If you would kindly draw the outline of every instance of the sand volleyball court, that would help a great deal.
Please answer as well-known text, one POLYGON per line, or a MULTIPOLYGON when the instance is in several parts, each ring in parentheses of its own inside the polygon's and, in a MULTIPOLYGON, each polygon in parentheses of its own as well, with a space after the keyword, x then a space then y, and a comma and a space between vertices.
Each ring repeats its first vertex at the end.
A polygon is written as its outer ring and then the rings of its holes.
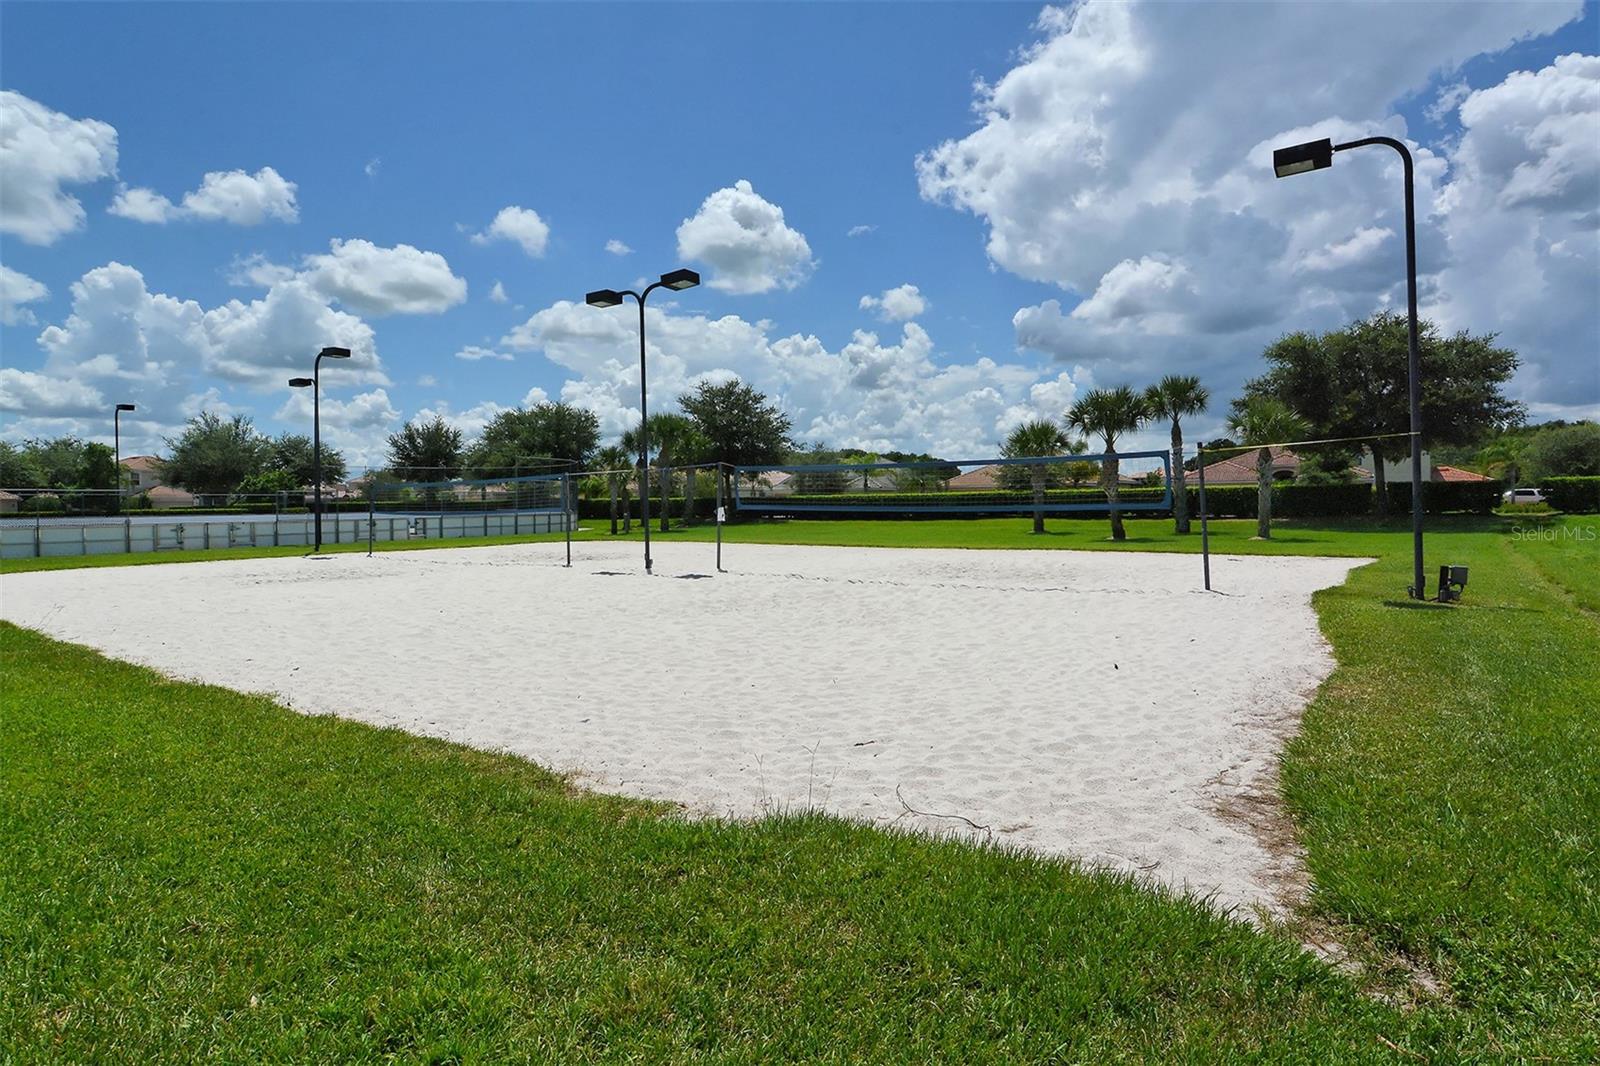
POLYGON ((0 585, 0 617, 178 677, 271 694, 301 712, 331 714, 525 756, 600 790, 674 801, 693 814, 744 816, 810 805, 853 818, 1001 841, 1139 873, 1230 905, 1277 910, 1297 879, 1293 855, 1270 841, 1272 766, 1305 701, 1333 665, 1308 601, 1313 590, 1340 583, 1360 559, 1224 558, 1215 562, 1222 595, 1200 592, 1198 557, 1148 553, 926 550, 730 545, 718 576, 709 543, 656 542, 657 575, 642 575, 639 544, 576 543, 570 570, 561 543, 8 574, 0 585))

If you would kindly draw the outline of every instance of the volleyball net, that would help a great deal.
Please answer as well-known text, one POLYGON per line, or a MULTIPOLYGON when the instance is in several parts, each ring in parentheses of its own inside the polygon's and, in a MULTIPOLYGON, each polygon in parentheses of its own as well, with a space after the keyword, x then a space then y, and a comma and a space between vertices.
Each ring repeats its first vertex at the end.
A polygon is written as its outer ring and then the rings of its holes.
POLYGON ((570 480, 559 474, 541 474, 508 478, 425 481, 376 480, 371 485, 366 503, 376 514, 425 515, 497 512, 535 514, 559 513, 572 509, 570 480))
POLYGON ((814 512, 900 514, 939 513, 989 514, 1107 512, 1115 499, 1116 509, 1123 512, 1166 511, 1172 506, 1172 475, 1169 455, 1162 450, 1044 457, 902 462, 855 462, 735 467, 734 483, 735 506, 744 511, 782 514, 814 512))

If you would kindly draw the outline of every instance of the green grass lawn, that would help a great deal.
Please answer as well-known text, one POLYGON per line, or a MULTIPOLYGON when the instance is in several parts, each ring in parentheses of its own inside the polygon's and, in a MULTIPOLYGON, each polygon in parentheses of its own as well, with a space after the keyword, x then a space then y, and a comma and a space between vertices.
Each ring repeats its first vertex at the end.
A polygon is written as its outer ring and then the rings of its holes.
MULTIPOLYGON (((1600 547, 1582 534, 1600 519, 1543 522, 1556 536, 1519 536, 1511 519, 1432 522, 1428 560, 1472 567, 1466 603, 1452 608, 1406 602, 1411 561, 1405 524, 1283 525, 1270 544, 1250 540, 1254 523, 1217 523, 1214 551, 1365 555, 1380 560, 1314 600, 1338 661, 1286 754, 1282 778, 1317 890, 1295 928, 1262 932, 1215 917, 1198 905, 1066 863, 889 833, 812 815, 733 825, 687 822, 646 804, 579 793, 527 762, 337 720, 301 717, 260 698, 176 682, 6 625, 0 633, 0 1060, 523 1060, 1091 1061, 1586 1061, 1600 1055, 1600 631, 1593 611, 1600 547), (1301 932, 1345 942, 1361 969, 1347 975, 1298 950, 1301 932)), ((759 541, 907 546, 1109 548, 1103 522, 1059 521, 1041 538, 1017 521, 779 523, 730 527, 729 542, 759 541)), ((1198 550, 1160 521, 1130 522, 1133 550, 1198 550)), ((667 537, 708 539, 701 526, 667 537)))

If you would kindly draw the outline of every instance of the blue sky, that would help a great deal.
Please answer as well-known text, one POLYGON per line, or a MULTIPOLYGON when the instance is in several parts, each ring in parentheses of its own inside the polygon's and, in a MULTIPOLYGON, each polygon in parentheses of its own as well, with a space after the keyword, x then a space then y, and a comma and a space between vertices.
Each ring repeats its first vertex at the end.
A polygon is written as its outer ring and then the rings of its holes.
POLYGON ((1600 208, 1600 130, 1594 6, 1125 5, 1064 11, 1012 4, 639 5, 2 5, 0 85, 9 92, 0 256, 7 270, 0 436, 104 435, 102 408, 127 397, 141 404, 128 447, 153 451, 198 408, 250 413, 265 430, 302 429, 306 414, 281 383, 325 343, 353 343, 360 358, 326 376, 328 434, 359 462, 382 460, 382 439, 408 418, 441 412, 471 432, 496 411, 545 396, 593 406, 609 433, 622 428, 637 402, 630 316, 571 306, 586 291, 694 265, 709 284, 663 304, 651 323, 653 404, 662 404, 700 378, 739 374, 785 399, 805 440, 981 454, 1021 418, 1055 413, 1083 388, 1187 370, 1213 384, 1215 426, 1265 342, 1291 328, 1327 328, 1396 300, 1398 190, 1381 158, 1275 186, 1259 155, 1292 134, 1399 131, 1421 149, 1425 304, 1449 327, 1501 332, 1529 363, 1515 388, 1542 416, 1592 414, 1600 403, 1595 217, 1600 208))

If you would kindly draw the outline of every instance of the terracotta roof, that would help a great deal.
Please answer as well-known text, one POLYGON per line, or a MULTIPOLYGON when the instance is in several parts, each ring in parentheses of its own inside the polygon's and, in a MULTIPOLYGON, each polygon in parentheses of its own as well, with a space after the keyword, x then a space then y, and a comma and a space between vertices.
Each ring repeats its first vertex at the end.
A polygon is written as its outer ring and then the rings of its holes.
POLYGON ((141 455, 122 458, 121 465, 126 468, 135 471, 156 473, 162 461, 158 456, 141 455))
POLYGON ((966 471, 949 480, 948 488, 952 490, 987 490, 996 488, 1000 466, 995 463, 966 471))
MULTIPOLYGON (((1253 485, 1257 484, 1256 450, 1252 449, 1206 465, 1205 476, 1208 485, 1247 484, 1253 485)), ((1272 469, 1275 477, 1280 471, 1297 472, 1301 460, 1297 454, 1282 447, 1272 447, 1272 469)), ((1199 476, 1197 471, 1186 471, 1185 478, 1188 484, 1198 484, 1199 476)))
POLYGON ((0 500, 15 501, 19 501, 21 497, 8 491, 0 490, 0 500))
POLYGON ((196 501, 195 496, 187 491, 165 485, 153 487, 141 494, 147 496, 153 505, 160 507, 183 506, 192 506, 196 501))
POLYGON ((1436 465, 1433 469, 1433 480, 1447 482, 1485 482, 1494 480, 1481 474, 1471 471, 1447 465, 1436 465))

